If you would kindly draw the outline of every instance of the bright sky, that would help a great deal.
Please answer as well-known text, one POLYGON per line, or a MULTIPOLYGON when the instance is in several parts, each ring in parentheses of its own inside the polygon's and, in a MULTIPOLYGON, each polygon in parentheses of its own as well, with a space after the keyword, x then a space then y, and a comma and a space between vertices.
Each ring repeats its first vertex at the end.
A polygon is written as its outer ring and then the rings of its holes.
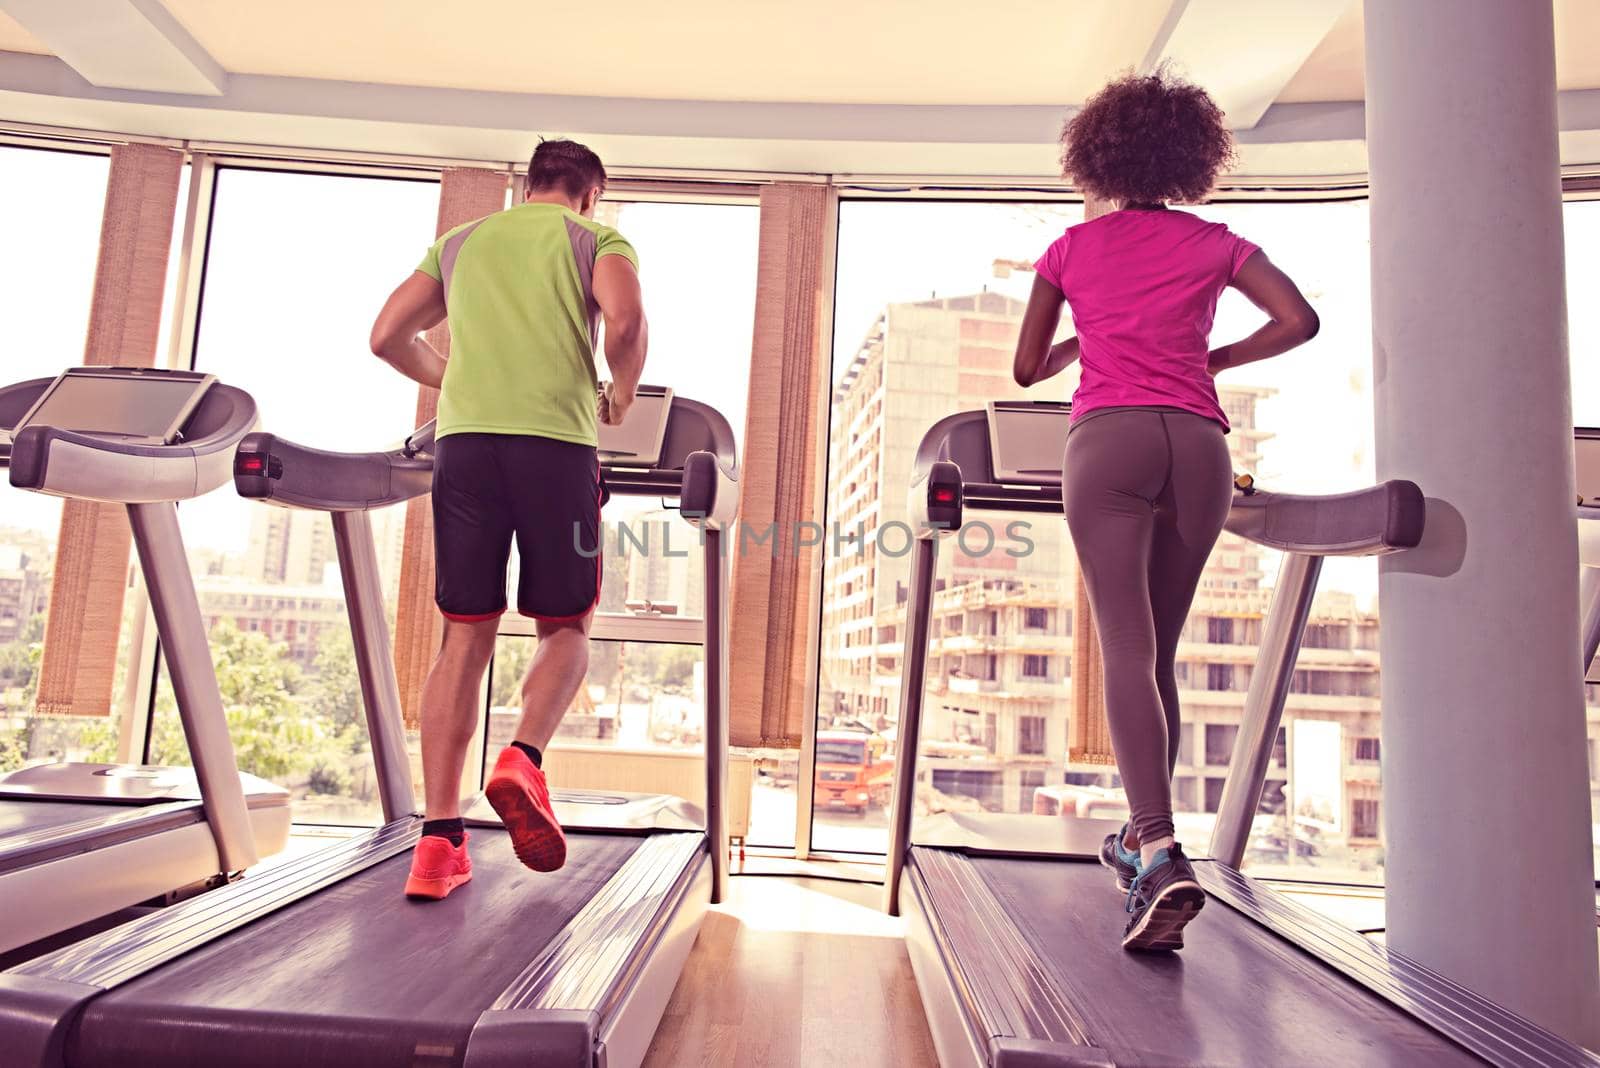
MULTIPOLYGON (((267 428, 330 448, 378 447, 397 441, 411 426, 415 388, 367 354, 365 336, 387 291, 411 270, 432 238, 438 196, 435 183, 225 169, 219 176, 197 353, 198 366, 254 393, 267 428)), ((1294 355, 1230 373, 1223 381, 1274 387, 1279 393, 1259 407, 1259 425, 1274 433, 1258 473, 1264 483, 1312 492, 1347 488, 1372 479, 1372 421, 1366 204, 1215 205, 1198 209, 1260 244, 1303 286, 1323 317, 1322 335, 1294 355)), ((754 206, 629 204, 618 223, 639 249, 653 344, 645 378, 718 406, 742 437, 755 287, 757 212, 754 206)), ((993 276, 995 258, 1032 259, 1081 213, 1077 206, 873 201, 846 203, 841 209, 834 372, 838 375, 886 303, 992 289, 1025 298, 1032 275, 993 276)), ((50 374, 80 361, 108 166, 104 157, 0 147, 0 234, 30 254, 0 260, 0 292, 12 313, 8 380, 50 374)), ((1592 297, 1600 283, 1600 201, 1566 205, 1575 421, 1600 426, 1600 308, 1592 297)), ((240 553, 248 537, 250 506, 223 492, 184 506, 184 527, 191 544, 240 553)), ((4 523, 53 530, 59 506, 46 498, 0 489, 4 523)), ((1231 292, 1218 312, 1217 337, 1243 336, 1257 322, 1254 310, 1231 292)), ((1329 574, 1329 585, 1364 590, 1370 568, 1357 561, 1348 580, 1329 574)))

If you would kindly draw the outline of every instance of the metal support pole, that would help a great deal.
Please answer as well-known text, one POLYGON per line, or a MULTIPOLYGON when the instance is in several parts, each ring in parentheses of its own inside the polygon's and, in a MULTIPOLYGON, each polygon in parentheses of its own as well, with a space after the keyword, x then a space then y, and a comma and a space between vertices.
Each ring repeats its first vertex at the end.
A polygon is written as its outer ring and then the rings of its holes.
POLYGON ((723 551, 724 529, 709 527, 703 529, 704 557, 704 610, 705 716, 704 749, 706 776, 706 817, 712 864, 712 904, 724 901, 727 894, 729 847, 726 800, 728 776, 728 621, 726 597, 728 567, 723 551))
POLYGON ((150 600, 142 574, 137 572, 128 612, 131 621, 127 665, 117 705, 118 739, 116 762, 122 764, 143 764, 149 718, 149 693, 155 644, 153 628, 149 626, 150 600))
POLYGON ((208 641, 173 502, 152 504, 128 504, 127 512, 147 586, 194 771, 202 796, 203 809, 216 844, 221 872, 236 872, 254 865, 258 857, 208 641))
MULTIPOLYGON (((1273 753, 1275 740, 1322 565, 1322 557, 1288 553, 1284 559, 1262 637, 1213 833, 1210 853, 1214 859, 1235 869, 1241 866, 1273 753)), ((1290 846, 1293 851, 1293 812, 1289 816, 1290 846)))
POLYGON ((370 515, 367 511, 330 512, 341 580, 343 585, 383 817, 388 822, 414 815, 416 807, 402 714, 370 515))
POLYGON ((885 911, 891 915, 899 915, 899 886, 909 847, 915 808, 916 766, 920 741, 920 723, 925 693, 925 678, 931 616, 933 582, 937 555, 937 540, 933 537, 922 537, 915 544, 908 595, 907 631, 904 636, 900 711, 896 729, 894 784, 886 862, 885 911))

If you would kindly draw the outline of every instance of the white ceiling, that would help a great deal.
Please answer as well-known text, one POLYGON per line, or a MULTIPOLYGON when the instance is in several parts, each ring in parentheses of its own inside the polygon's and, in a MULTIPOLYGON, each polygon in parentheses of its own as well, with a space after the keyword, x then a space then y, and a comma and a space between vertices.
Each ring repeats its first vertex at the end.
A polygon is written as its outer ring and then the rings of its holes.
MULTIPOLYGON (((164 0, 166 7, 224 69, 232 72, 497 91, 670 99, 919 104, 1067 104, 1079 101, 1115 72, 1137 65, 1171 5, 1170 0, 1007 0, 1002 18, 971 0, 811 0, 803 6, 776 0, 612 0, 593 18, 571 3, 542 0, 255 0, 164 0)), ((1358 101, 1363 95, 1362 3, 1355 0, 1284 90, 1279 102, 1358 101)), ((1600 1, 1555 0, 1559 85, 1561 89, 1600 88, 1600 1)), ((48 54, 48 48, 0 11, 0 51, 48 54)))
POLYGON ((589 8, 569 0, 278 0, 248 4, 233 0, 164 0, 166 6, 226 69, 240 72, 501 91, 657 98, 800 102, 965 104, 1066 103, 1081 98, 1116 70, 1136 64, 1170 5, 1169 0, 1008 0, 1001 8, 963 0, 671 0, 616 0, 589 8))
MULTIPOLYGON (((1282 103, 1351 100, 1364 98, 1364 45, 1363 4, 1357 1, 1351 5, 1278 98, 1282 103)), ((1600 3, 1595 0, 1554 0, 1558 90, 1600 88, 1600 3)))
POLYGON ((8 15, 4 11, 0 11, 0 51, 6 51, 36 54, 49 54, 49 50, 8 15))
MULTIPOLYGON (((0 0, 38 32, 36 37, 0 10, 0 120, 186 139, 470 159, 517 160, 538 133, 583 136, 623 167, 1001 176, 1051 180, 1057 172, 1055 137, 1065 111, 1113 75, 1160 54, 1203 77, 1241 127, 1241 173, 1252 178, 1364 173, 1362 0, 896 0, 616 0, 589 11, 562 0, 0 0), (146 14, 157 1, 172 18, 147 56, 94 30, 107 8, 146 14), (209 71, 218 92, 181 88, 209 71)), ((1555 0, 1559 84, 1564 91, 1600 88, 1600 0, 1555 0)), ((1600 163, 1599 91, 1563 98, 1563 160, 1600 163)))

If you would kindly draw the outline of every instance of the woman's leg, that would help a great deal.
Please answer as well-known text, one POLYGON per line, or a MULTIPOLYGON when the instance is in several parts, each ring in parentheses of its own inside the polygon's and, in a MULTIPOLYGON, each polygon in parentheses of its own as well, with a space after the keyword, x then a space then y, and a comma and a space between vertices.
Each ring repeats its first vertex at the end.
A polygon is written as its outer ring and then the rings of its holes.
POLYGON ((1064 464, 1064 509, 1093 612, 1103 660, 1107 714, 1118 767, 1130 803, 1132 839, 1172 835, 1167 724, 1155 672, 1158 646, 1149 579, 1155 512, 1153 501, 1166 484, 1169 462, 1167 441, 1159 412, 1121 411, 1093 416, 1074 428, 1069 437, 1064 464))
POLYGON ((1168 767, 1169 778, 1177 763, 1180 733, 1180 714, 1175 669, 1176 652, 1199 581, 1231 507, 1232 495, 1231 460, 1221 426, 1200 416, 1167 413, 1161 416, 1171 443, 1171 474, 1157 499, 1148 576, 1149 592, 1157 645, 1155 672, 1169 738, 1168 767))

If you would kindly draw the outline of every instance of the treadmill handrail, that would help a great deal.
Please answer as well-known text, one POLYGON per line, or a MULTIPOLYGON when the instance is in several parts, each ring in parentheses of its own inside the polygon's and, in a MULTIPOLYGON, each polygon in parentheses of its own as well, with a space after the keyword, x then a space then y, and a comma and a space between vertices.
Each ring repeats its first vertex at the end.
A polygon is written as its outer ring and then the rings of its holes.
MULTIPOLYGON (((1393 480, 1345 493, 1315 495, 1236 489, 1226 527, 1231 532, 1273 549, 1319 556, 1351 556, 1385 554, 1419 545, 1425 521, 1425 500, 1419 487, 1407 480, 1393 480), (1338 513, 1331 524, 1328 513, 1338 513)), ((953 464, 961 480, 961 509, 1059 514, 1063 509, 1061 480, 1010 484, 995 480, 987 411, 975 408, 942 418, 926 432, 916 451, 911 478, 911 515, 917 520, 928 512, 928 504, 922 497, 937 472, 953 464)), ((936 533, 947 533, 955 527, 940 522, 936 533)), ((1060 407, 1061 417, 1068 418, 1069 408, 1060 407)))
MULTIPOLYGON (((219 382, 212 385, 187 425, 193 435, 180 443, 155 445, 48 426, 27 426, 15 435, 9 454, 10 481, 13 486, 45 494, 111 503, 134 504, 158 503, 193 499, 228 482, 234 448, 259 422, 255 402, 247 392, 219 382)), ((27 390, 33 383, 23 383, 5 390, 27 390)))
POLYGON ((388 450, 364 452, 339 452, 305 446, 272 433, 251 433, 240 442, 232 470, 235 487, 241 496, 312 510, 332 512, 363 511, 403 502, 430 492, 433 466, 431 456, 410 450, 410 442, 388 450))
POLYGON ((1269 548, 1311 556, 1351 556, 1384 554, 1414 548, 1421 542, 1425 524, 1425 499, 1419 486, 1407 480, 1389 480, 1370 487, 1337 494, 1314 495, 1236 491, 1225 526, 1228 531, 1269 548), (1328 513, 1343 512, 1349 516, 1334 516, 1337 525, 1330 525, 1328 513))

